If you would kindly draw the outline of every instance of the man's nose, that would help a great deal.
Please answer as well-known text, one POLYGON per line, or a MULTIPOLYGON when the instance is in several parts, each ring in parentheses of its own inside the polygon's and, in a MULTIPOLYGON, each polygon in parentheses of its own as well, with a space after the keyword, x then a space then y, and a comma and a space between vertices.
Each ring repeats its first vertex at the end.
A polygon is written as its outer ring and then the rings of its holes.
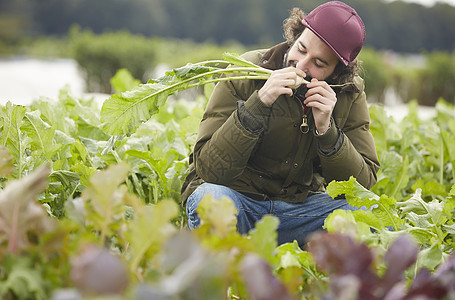
POLYGON ((308 64, 309 62, 307 58, 302 58, 304 59, 300 59, 297 63, 295 67, 305 72, 305 73, 309 73, 307 72, 308 70, 308 64))

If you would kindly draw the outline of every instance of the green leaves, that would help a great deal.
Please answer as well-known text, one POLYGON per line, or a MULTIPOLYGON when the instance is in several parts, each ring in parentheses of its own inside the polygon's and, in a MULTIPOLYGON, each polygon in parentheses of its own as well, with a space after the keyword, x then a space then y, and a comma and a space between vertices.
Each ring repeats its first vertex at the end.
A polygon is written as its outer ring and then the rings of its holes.
POLYGON ((372 192, 366 189, 357 182, 352 176, 348 182, 331 182, 327 188, 327 191, 331 197, 336 197, 343 194, 350 205, 359 208, 365 207, 371 210, 375 217, 379 219, 384 226, 392 226, 395 230, 399 229, 401 224, 403 223, 401 219, 398 215, 395 206, 395 200, 384 195, 380 197, 372 192))
POLYGON ((334 198, 338 196, 343 194, 351 205, 360 207, 364 205, 370 207, 378 202, 379 198, 376 194, 366 189, 356 181, 354 177, 351 177, 349 181, 341 182, 331 182, 327 188, 327 192, 330 196, 334 198))
POLYGON ((6 177, 12 174, 14 170, 13 159, 13 158, 7 148, 3 146, 0 146, 0 177, 6 177))
POLYGON ((123 69, 118 70, 114 76, 110 79, 110 82, 113 88, 116 93, 121 93, 133 89, 141 83, 140 80, 135 79, 128 70, 123 68, 123 69))
MULTIPOLYGON (((454 220, 455 198, 453 155, 455 124, 450 105, 443 103, 438 107, 438 120, 419 120, 414 103, 410 105, 410 114, 399 123, 384 116, 385 111, 371 106, 372 126, 381 163, 377 184, 369 191, 352 179, 347 181, 330 183, 326 190, 332 197, 343 196, 352 205, 362 209, 354 211, 338 210, 327 216, 324 227, 331 235, 318 241, 317 235, 311 242, 318 251, 311 253, 292 243, 277 246, 278 219, 266 215, 249 233, 242 235, 236 231, 237 209, 230 199, 205 198, 198 209, 203 225, 190 233, 185 229, 185 213, 180 204, 180 189, 188 167, 188 158, 207 99, 201 95, 194 101, 166 101, 168 95, 190 87, 228 79, 266 78, 266 72, 235 56, 225 55, 224 60, 190 65, 172 70, 159 79, 140 86, 124 69, 111 81, 118 93, 105 102, 102 124, 99 108, 94 100, 77 99, 64 89, 57 102, 42 98, 26 108, 8 103, 0 111, 0 172, 3 189, 0 193, 0 258, 4 263, 0 268, 0 297, 48 298, 53 290, 69 287, 69 274, 83 274, 74 283, 82 294, 92 292, 107 293, 96 281, 100 270, 114 270, 125 262, 129 273, 123 273, 120 282, 111 286, 120 297, 140 294, 150 298, 220 297, 243 298, 262 297, 259 287, 270 286, 268 297, 322 298, 335 295, 353 296, 357 291, 390 297, 408 292, 419 295, 451 290, 442 284, 439 275, 451 278, 450 265, 441 269, 444 262, 453 263, 449 256, 454 250, 455 224, 454 220), (416 261, 415 248, 402 234, 406 234, 420 247, 416 261), (85 256, 87 244, 95 246, 95 255, 85 256), (438 275, 433 278, 420 269, 434 270, 438 275), (100 267, 89 268, 105 261, 109 263, 100 267), (120 256, 121 263, 113 258, 113 253, 120 256), (116 132, 113 137, 102 130, 116 132), (407 291, 404 279, 410 283, 407 291), (125 291, 124 281, 130 281, 125 291)), ((206 85, 208 97, 210 85, 206 85)))
POLYGON ((2 271, 8 274, 6 280, 0 280, 0 296, 9 295, 14 295, 15 299, 19 299, 23 300, 32 298, 39 300, 44 300, 48 299, 45 284, 39 269, 38 269, 33 265, 33 261, 28 257, 19 257, 9 254, 2 260, 2 271))
MULTIPOLYGON (((42 192, 46 188, 47 182, 47 177, 49 174, 49 165, 44 165, 34 172, 20 180, 13 181, 9 181, 7 186, 0 193, 0 244, 8 243, 8 253, 18 254, 20 250, 26 248, 29 243, 30 232, 39 233, 47 232, 52 229, 53 224, 42 207, 36 201, 38 193, 42 192)), ((4 255, 5 248, 0 248, 0 257, 4 255)))
POLYGON ((146 121, 157 112, 159 108, 163 105, 169 96, 177 92, 193 87, 215 82, 230 80, 247 79, 267 79, 271 71, 257 66, 244 60, 237 56, 231 54, 225 56, 226 61, 206 61, 194 64, 190 64, 167 72, 166 75, 160 78, 151 80, 146 84, 140 85, 129 91, 113 95, 103 103, 101 114, 102 128, 106 133, 114 135, 119 135, 133 132, 142 122, 146 121), (242 65, 238 67, 227 68, 230 63, 242 65), (222 77, 219 75, 227 75, 222 77))
POLYGON ((26 168, 27 163, 25 160, 25 151, 28 146, 29 142, 29 138, 22 132, 21 128, 24 116, 26 111, 25 107, 14 105, 10 103, 12 102, 7 102, 5 106, 1 109, 2 129, 2 134, 0 138, 0 144, 7 147, 14 158, 15 164, 17 165, 17 169, 18 177, 20 178, 24 169, 26 168))
MULTIPOLYGON (((371 190, 377 194, 385 194, 390 197, 394 197, 398 201, 402 201, 410 194, 414 193, 417 188, 431 187, 434 191, 437 184, 438 189, 446 188, 446 193, 453 182, 455 174, 453 166, 453 143, 455 139, 455 121, 453 121, 453 108, 441 99, 436 106, 437 118, 427 119, 420 118, 417 112, 417 105, 416 101, 410 101, 408 107, 410 113, 402 120, 398 122, 386 116, 384 110, 374 105, 370 108, 371 122, 371 127, 381 164, 381 169, 378 175, 378 182, 371 190)), ((424 195, 430 195, 426 190, 424 195)))
POLYGON ((124 204, 124 197, 126 197, 126 187, 120 188, 119 186, 124 182, 129 171, 129 166, 125 163, 111 166, 106 170, 97 173, 91 176, 89 186, 83 191, 81 196, 85 204, 87 215, 86 214, 87 225, 92 226, 93 229, 100 231, 100 239, 102 246, 105 242, 108 233, 114 234, 120 227, 125 211, 124 204))
POLYGON ((412 197, 406 201, 397 203, 397 205, 406 215, 405 217, 413 226, 434 234, 431 240, 435 241, 438 244, 442 244, 447 234, 452 232, 451 227, 453 223, 452 216, 452 210, 454 209, 455 201, 453 198, 447 198, 446 200, 442 201, 435 199, 429 202, 424 201, 421 196, 421 191, 419 188, 412 197))
POLYGON ((198 213, 201 219, 201 226, 204 226, 204 222, 207 222, 210 227, 210 233, 223 239, 236 230, 237 219, 236 216, 238 212, 232 200, 226 197, 219 199, 215 199, 209 195, 203 197, 198 207, 198 213))
POLYGON ((136 273, 139 279, 143 277, 139 267, 142 263, 146 263, 154 258, 157 253, 168 239, 177 232, 177 228, 171 224, 171 220, 177 217, 178 213, 178 208, 175 202, 171 200, 162 200, 158 204, 147 206, 137 205, 135 210, 136 216, 129 229, 125 234, 127 239, 130 243, 132 260, 130 266, 131 272, 136 273))
POLYGON ((24 120, 24 124, 21 129, 24 130, 31 139, 30 150, 42 153, 42 157, 47 160, 51 160, 56 153, 62 145, 53 143, 55 133, 55 129, 41 119, 39 111, 34 111, 32 112, 26 112, 24 120))
POLYGON ((163 104, 172 91, 165 90, 166 86, 158 83, 152 83, 139 86, 130 91, 127 91, 120 94, 114 94, 107 100, 103 104, 101 112, 103 125, 102 128, 106 133, 116 135, 132 132, 143 122, 147 120, 158 111, 159 107, 163 104))
POLYGON ((334 182, 330 183, 327 190, 333 196, 344 195, 349 203, 354 206, 366 205, 367 210, 358 210, 353 212, 337 210, 328 217, 325 222, 325 228, 330 232, 342 233, 370 243, 378 243, 387 248, 401 232, 406 232, 419 244, 425 247, 419 254, 418 267, 432 269, 436 268, 441 260, 444 251, 450 253, 453 249, 452 239, 447 237, 454 235, 453 211, 455 206, 455 201, 451 196, 443 200, 434 199, 430 201, 423 200, 420 188, 407 200, 399 202, 384 195, 378 196, 366 190, 356 183, 355 179, 351 178, 348 182, 334 182), (376 237, 369 231, 370 227, 378 232, 376 237), (384 226, 393 227, 393 232, 386 231, 384 226))
POLYGON ((225 61, 229 62, 229 64, 240 67, 253 68, 259 68, 258 66, 246 60, 235 54, 231 53, 224 53, 223 58, 225 61))
POLYGON ((277 238, 278 236, 276 231, 278 227, 279 223, 278 217, 270 216, 266 215, 259 221, 255 224, 255 228, 250 231, 249 235, 251 238, 257 253, 271 264, 274 265, 276 262, 277 258, 275 255, 275 250, 277 246, 277 238))

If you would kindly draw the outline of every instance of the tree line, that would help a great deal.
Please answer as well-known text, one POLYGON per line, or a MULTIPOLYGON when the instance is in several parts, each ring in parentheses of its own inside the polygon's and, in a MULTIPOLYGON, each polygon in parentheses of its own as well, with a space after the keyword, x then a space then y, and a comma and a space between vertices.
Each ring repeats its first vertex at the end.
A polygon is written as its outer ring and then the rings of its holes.
MULTIPOLYGON (((220 44, 229 41, 236 41, 246 45, 268 45, 283 41, 282 24, 292 7, 300 7, 304 12, 308 12, 318 5, 327 1, 315 0, 247 0, 193 0, 189 1, 171 0, 38 0, 2 0, 0 4, 0 42, 5 43, 13 43, 24 37, 49 36, 62 36, 67 34, 70 27, 75 24, 98 33, 109 31, 127 30, 134 34, 139 34, 149 37, 156 36, 170 38, 190 39, 196 42, 212 42, 220 44)), ((367 30, 366 45, 379 50, 391 50, 404 53, 418 53, 435 50, 452 52, 455 48, 455 7, 440 2, 431 7, 398 1, 386 2, 379 0, 344 0, 353 6, 363 18, 367 30)))

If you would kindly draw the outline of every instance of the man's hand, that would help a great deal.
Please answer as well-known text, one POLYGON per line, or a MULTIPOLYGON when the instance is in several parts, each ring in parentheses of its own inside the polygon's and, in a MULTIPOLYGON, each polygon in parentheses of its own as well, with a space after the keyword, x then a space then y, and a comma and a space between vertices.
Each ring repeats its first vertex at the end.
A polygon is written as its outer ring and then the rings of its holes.
POLYGON ((271 75, 262 88, 259 90, 258 94, 261 101, 268 106, 272 105, 280 95, 287 95, 292 96, 293 91, 292 90, 296 83, 297 77, 298 76, 305 78, 306 74, 302 70, 292 67, 288 67, 274 71, 273 71, 271 75))
POLYGON ((304 103, 307 107, 311 107, 317 131, 321 134, 325 133, 329 129, 330 125, 330 119, 335 105, 337 101, 336 94, 326 81, 318 81, 317 79, 313 78, 307 86, 308 90, 305 96, 306 96, 304 103))

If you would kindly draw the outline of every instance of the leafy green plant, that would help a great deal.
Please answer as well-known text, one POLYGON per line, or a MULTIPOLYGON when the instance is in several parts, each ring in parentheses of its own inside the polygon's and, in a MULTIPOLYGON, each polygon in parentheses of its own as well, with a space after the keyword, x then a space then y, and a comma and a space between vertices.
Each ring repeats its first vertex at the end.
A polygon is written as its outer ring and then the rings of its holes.
POLYGON ((130 91, 112 95, 109 99, 104 102, 101 112, 104 131, 110 134, 123 134, 132 132, 144 121, 149 119, 152 115, 157 113, 159 109, 166 101, 169 96, 177 92, 194 87, 220 81, 236 79, 266 79, 270 75, 271 71, 254 65, 244 60, 232 55, 226 55, 225 58, 231 61, 206 61, 199 63, 187 65, 173 70, 157 80, 150 80, 147 84, 141 85, 130 91), (231 62, 241 66, 237 67, 227 68, 231 62), (224 74, 230 74, 231 76, 219 77, 224 74))
POLYGON ((0 193, 0 259, 2 262, 0 281, 0 296, 16 297, 19 299, 27 299, 31 297, 38 299, 46 299, 46 288, 45 281, 42 270, 43 266, 35 268, 33 258, 35 253, 31 251, 36 243, 37 238, 53 231, 56 225, 54 220, 48 217, 44 209, 36 200, 36 195, 46 188, 46 180, 49 173, 49 165, 44 165, 31 174, 19 180, 10 180, 7 185, 0 193), (20 254, 29 251, 29 257, 21 257, 20 254))
MULTIPOLYGON (((185 213, 180 204, 180 188, 188 167, 187 161, 207 99, 202 95, 192 102, 170 98, 158 106, 156 113, 128 134, 111 135, 103 131, 100 108, 93 99, 78 99, 63 89, 57 102, 43 98, 26 107, 7 103, 0 111, 0 172, 2 187, 0 194, 0 294, 1 299, 63 299, 69 295, 75 299, 145 299, 227 298, 232 299, 320 299, 324 298, 351 299, 373 296, 403 299, 430 294, 453 297, 453 269, 455 192, 452 148, 455 142, 454 108, 443 100, 437 104, 437 117, 426 121, 418 117, 415 101, 409 104, 409 115, 399 122, 389 118, 380 106, 370 107, 371 125, 382 167, 376 185, 367 191, 353 178, 345 182, 331 182, 326 190, 333 196, 344 195, 351 205, 367 208, 354 211, 336 211, 327 218, 325 228, 329 235, 315 235, 306 248, 302 249, 295 243, 276 245, 277 218, 265 216, 247 236, 236 232, 236 208, 229 199, 215 200, 207 196, 198 207, 203 226, 189 233, 185 228, 185 213), (404 261, 398 247, 410 255, 404 261)), ((122 70, 112 81, 114 89, 123 94, 134 88, 138 81, 122 70)), ((168 82, 186 80, 170 72, 168 82)), ((179 89, 197 82, 186 82, 175 89, 179 89)), ((212 85, 205 86, 208 96, 212 85)))

